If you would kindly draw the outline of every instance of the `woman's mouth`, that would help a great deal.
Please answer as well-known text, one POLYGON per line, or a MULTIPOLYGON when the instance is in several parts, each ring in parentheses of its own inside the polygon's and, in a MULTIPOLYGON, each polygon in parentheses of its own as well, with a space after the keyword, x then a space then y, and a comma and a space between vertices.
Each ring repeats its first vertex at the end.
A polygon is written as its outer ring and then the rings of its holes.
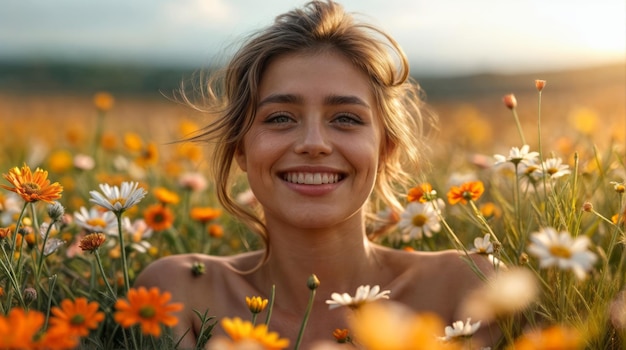
POLYGON ((343 175, 336 173, 314 172, 315 173, 304 172, 290 172, 282 175, 283 180, 291 183, 298 184, 314 185, 329 184, 337 183, 343 179, 343 175))

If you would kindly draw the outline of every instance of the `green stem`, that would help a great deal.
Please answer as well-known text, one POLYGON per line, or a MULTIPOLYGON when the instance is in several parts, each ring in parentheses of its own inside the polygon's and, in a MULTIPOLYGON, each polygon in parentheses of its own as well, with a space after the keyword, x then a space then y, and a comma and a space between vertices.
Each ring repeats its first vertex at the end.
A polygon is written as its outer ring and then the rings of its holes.
POLYGON ((116 298, 116 294, 111 286, 105 273, 101 259, 99 255, 98 249, 97 248, 94 252, 99 269, 105 284, 106 285, 108 290, 111 294, 111 296, 114 300, 116 298))
POLYGON ((316 292, 316 290, 315 289, 311 289, 308 303, 306 311, 299 331, 296 343, 294 350, 298 350, 300 346, 302 339, 310 314, 313 304, 316 292))
POLYGON ((524 145, 526 145, 526 141, 524 136, 523 133, 521 125, 518 117, 517 112, 515 108, 513 108, 511 109, 516 123, 517 128, 521 138, 523 146, 524 145))
POLYGON ((116 213, 118 226, 118 231, 120 243, 121 256, 122 262, 122 267, 124 279, 124 288, 126 295, 130 288, 130 282, 128 272, 128 266, 125 247, 124 238, 122 227, 122 212, 116 213))
POLYGON ((272 285, 269 304, 265 322, 266 325, 269 326, 270 321, 272 314, 275 298, 275 292, 276 286, 274 285, 272 285))

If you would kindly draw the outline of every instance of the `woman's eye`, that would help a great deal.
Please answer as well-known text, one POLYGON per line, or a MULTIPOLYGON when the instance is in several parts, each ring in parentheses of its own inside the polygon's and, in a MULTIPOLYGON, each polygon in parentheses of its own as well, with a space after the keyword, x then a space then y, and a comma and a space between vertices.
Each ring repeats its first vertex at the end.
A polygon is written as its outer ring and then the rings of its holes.
POLYGON ((265 123, 272 124, 279 124, 292 122, 293 120, 294 119, 289 116, 284 114, 274 114, 270 116, 265 120, 265 123))
POLYGON ((363 124, 362 120, 358 117, 356 115, 348 114, 342 114, 337 116, 334 120, 334 122, 339 124, 346 125, 359 125, 363 124))

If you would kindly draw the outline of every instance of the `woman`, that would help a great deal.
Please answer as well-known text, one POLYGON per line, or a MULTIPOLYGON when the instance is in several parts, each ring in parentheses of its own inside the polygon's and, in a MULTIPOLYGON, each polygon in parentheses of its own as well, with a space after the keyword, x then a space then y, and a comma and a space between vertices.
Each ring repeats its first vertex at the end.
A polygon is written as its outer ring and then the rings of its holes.
MULTIPOLYGON (((359 285, 378 285, 391 292, 390 298, 419 311, 435 311, 447 324, 467 316, 458 314, 458 306, 464 295, 481 284, 481 280, 457 252, 419 253, 394 250, 371 243, 366 236, 367 209, 377 206, 370 198, 397 208, 394 186, 405 183, 418 161, 424 123, 417 85, 410 83, 407 59, 397 43, 383 32, 367 24, 359 23, 334 2, 314 1, 305 6, 277 17, 274 24, 254 36, 238 51, 208 92, 213 112, 220 117, 206 128, 202 137, 216 143, 214 166, 219 199, 225 208, 240 218, 263 237, 267 249, 228 257, 217 257, 192 254, 168 257, 155 262, 142 272, 135 284, 143 286, 155 286, 172 293, 174 300, 185 303, 185 310, 178 314, 180 321, 174 331, 179 336, 191 329, 184 337, 182 347, 192 347, 199 329, 199 320, 192 310, 206 311, 218 318, 238 316, 247 320, 251 314, 243 300, 247 296, 268 296, 274 284, 276 293, 270 328, 295 343, 309 296, 305 280, 315 273, 321 282, 302 342, 304 348, 316 340, 332 338, 333 329, 347 327, 343 308, 330 310, 325 302, 333 292, 353 292, 359 285), (236 205, 230 194, 233 163, 246 173, 249 185, 263 209, 261 218, 236 205), (206 272, 196 278, 191 273, 191 266, 199 263, 206 265, 206 272)), ((491 343, 490 330, 484 326, 474 338, 491 343)), ((491 270, 489 261, 474 258, 479 267, 489 274, 491 270)))

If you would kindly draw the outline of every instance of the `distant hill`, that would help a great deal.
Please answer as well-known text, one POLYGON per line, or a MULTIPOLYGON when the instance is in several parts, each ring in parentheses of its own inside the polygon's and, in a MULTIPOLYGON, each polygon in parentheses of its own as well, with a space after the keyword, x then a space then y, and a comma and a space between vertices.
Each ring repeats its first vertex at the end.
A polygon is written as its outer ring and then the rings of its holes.
MULTIPOLYGON (((21 93, 69 92, 89 94, 103 89, 114 93, 139 94, 157 94, 161 92, 170 92, 180 86, 181 81, 191 79, 197 70, 178 68, 165 68, 99 64, 95 65, 41 62, 37 63, 11 62, 0 62, 0 92, 21 93)), ((626 84, 626 63, 573 70, 512 75, 484 74, 453 77, 415 77, 427 93, 430 100, 444 99, 448 96, 463 97, 470 97, 496 91, 512 91, 528 84, 538 78, 549 80, 551 89, 579 88, 584 85, 590 87, 600 84, 626 84)))

